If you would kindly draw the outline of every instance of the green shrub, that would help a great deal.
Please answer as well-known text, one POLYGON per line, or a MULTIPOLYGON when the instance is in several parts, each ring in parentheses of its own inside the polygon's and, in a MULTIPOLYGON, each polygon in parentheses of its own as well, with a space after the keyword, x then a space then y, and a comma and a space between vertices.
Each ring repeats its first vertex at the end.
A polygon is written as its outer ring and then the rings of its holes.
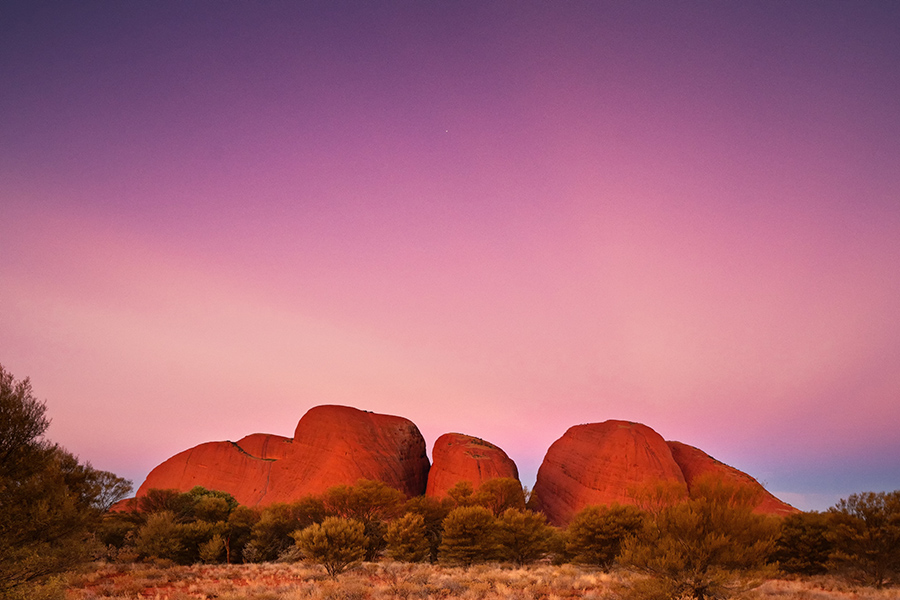
POLYGON ((895 582, 900 574, 900 490, 889 493, 878 493, 870 492, 852 495, 829 510, 831 521, 827 536, 834 548, 829 562, 832 569, 850 578, 879 588, 895 582))
POLYGON ((439 551, 439 560, 446 563, 467 566, 480 562, 486 562, 494 559, 498 553, 496 520, 488 509, 480 506, 462 506, 452 510, 444 520, 442 539, 439 551))
POLYGON ((780 535, 776 543, 772 558, 779 563, 779 567, 786 572, 807 575, 818 575, 826 572, 830 555, 833 550, 833 544, 827 537, 830 525, 830 514, 815 512, 802 512, 786 516, 782 521, 780 535))
POLYGON ((409 513, 391 523, 388 527, 385 535, 388 552, 395 560, 406 562, 422 562, 429 558, 430 546, 426 531, 424 518, 421 514, 409 513))
POLYGON ((547 523, 546 517, 542 514, 527 510, 510 508, 503 512, 496 523, 499 548, 498 556, 502 559, 511 561, 521 565, 535 561, 544 557, 550 550, 554 531, 547 523))
POLYGON ((644 515, 639 509, 633 506, 614 504, 610 506, 588 506, 577 513, 567 528, 566 552, 576 562, 608 568, 619 554, 623 540, 639 531, 642 526, 644 515))
POLYGON ((345 570, 361 561, 365 555, 365 529, 363 524, 355 520, 338 517, 328 517, 320 524, 314 524, 292 534, 305 558, 324 566, 329 575, 335 577, 345 570))
POLYGON ((662 509, 652 518, 647 520, 636 536, 624 539, 619 560, 625 565, 651 578, 635 580, 642 598, 693 598, 699 600, 728 597, 730 593, 762 583, 758 578, 767 575, 767 560, 774 546, 778 525, 774 518, 751 513, 756 499, 749 487, 732 487, 716 478, 705 478, 692 485, 691 499, 662 509))

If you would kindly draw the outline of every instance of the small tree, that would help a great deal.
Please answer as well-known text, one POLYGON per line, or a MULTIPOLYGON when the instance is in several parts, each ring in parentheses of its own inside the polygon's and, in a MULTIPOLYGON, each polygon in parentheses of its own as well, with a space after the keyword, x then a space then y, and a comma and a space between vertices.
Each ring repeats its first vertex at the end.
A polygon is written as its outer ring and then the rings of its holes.
POLYGON ((796 573, 806 575, 818 575, 826 572, 830 555, 833 550, 833 544, 828 538, 831 517, 828 513, 810 512, 801 512, 786 516, 782 522, 780 535, 776 543, 772 558, 778 562, 781 569, 789 573, 796 573))
POLYGON ((394 521, 389 525, 385 536, 387 544, 388 553, 396 560, 406 562, 421 562, 427 559, 430 553, 430 546, 426 530, 424 518, 421 514, 408 513, 402 517, 394 521))
POLYGON ((406 499, 403 493, 379 481, 360 479, 352 486, 339 485, 329 488, 324 494, 322 500, 326 511, 329 515, 342 517, 356 520, 362 523, 378 520, 386 521, 398 516, 402 513, 403 504, 406 499))
POLYGON ((566 552, 576 562, 608 568, 619 554, 623 540, 639 531, 643 524, 644 515, 641 510, 633 506, 614 504, 610 506, 588 506, 577 513, 569 525, 567 532, 566 552))
POLYGON ((138 531, 135 542, 135 549, 142 558, 159 558, 177 560, 185 550, 180 527, 172 511, 159 511, 148 516, 146 523, 138 531))
POLYGON ((327 514, 356 520, 364 524, 366 539, 366 560, 373 561, 386 545, 384 536, 388 521, 402 514, 403 505, 406 499, 403 493, 379 481, 360 479, 352 486, 339 485, 328 489, 324 494, 322 500, 327 514))
POLYGON ((474 488, 470 481, 463 480, 458 482, 451 488, 447 492, 447 497, 453 509, 454 508, 473 505, 473 500, 474 488))
POLYGON ((240 505, 230 513, 226 523, 224 539, 226 559, 227 563, 239 562, 242 558, 244 549, 250 541, 253 527, 260 520, 260 513, 252 508, 240 505))
POLYGON ((339 574, 362 560, 365 554, 365 537, 363 524, 355 520, 338 517, 328 517, 320 524, 315 524, 292 534, 305 558, 309 560, 323 565, 330 576, 334 578, 339 574))
POLYGON ((638 580, 634 584, 642 598, 692 598, 698 600, 726 597, 732 591, 751 587, 758 582, 751 576, 763 574, 777 534, 776 518, 752 514, 755 497, 749 488, 731 486, 715 478, 702 478, 692 487, 690 500, 661 509, 653 519, 649 519, 639 533, 623 542, 619 561, 637 571, 651 576, 650 580, 638 580))
POLYGON ((832 567, 851 578, 880 588, 897 578, 900 573, 900 490, 889 493, 878 493, 870 492, 852 495, 847 499, 843 499, 829 510, 833 522, 827 535, 829 540, 835 545, 831 558, 832 567))
POLYGON ((98 548, 93 545, 91 533, 98 530, 104 511, 130 489, 130 482, 82 463, 73 455, 42 437, 49 425, 45 404, 35 398, 28 378, 17 382, 0 364, 0 598, 30 597, 40 583, 89 559, 98 548))
POLYGON ((495 517, 499 517, 505 510, 510 509, 525 510, 525 496, 522 484, 515 478, 495 478, 483 482, 475 493, 471 497, 472 504, 482 506, 490 510, 495 517))
POLYGON ((520 565, 526 564, 542 558, 548 553, 553 537, 553 530, 547 523, 546 517, 542 514, 530 511, 510 508, 503 512, 497 521, 497 540, 499 544, 499 554, 501 558, 512 561, 520 565))
POLYGON ((138 512, 145 514, 149 514, 166 511, 171 513, 176 520, 183 521, 190 517, 193 502, 192 498, 176 489, 164 489, 152 488, 147 490, 146 494, 138 498, 138 512))
POLYGON ((493 559, 497 555, 496 520, 488 509, 478 506, 466 506, 453 509, 444 520, 442 540, 439 552, 439 559, 443 562, 454 564, 460 564, 467 567, 478 562, 485 562, 493 559))
POLYGON ((227 520, 230 513, 238 506, 238 502, 230 493, 216 490, 209 490, 201 486, 196 486, 185 494, 186 497, 184 501, 187 520, 201 520, 212 523, 227 520))
POLYGON ((428 558, 432 563, 437 561, 439 548, 441 541, 444 520, 451 510, 450 503, 426 496, 417 496, 408 500, 405 506, 405 512, 420 515, 423 519, 425 533, 429 546, 429 554, 428 558))
POLYGON ((252 527, 251 540, 247 545, 243 553, 245 562, 269 561, 276 560, 280 554, 289 549, 293 544, 292 533, 324 520, 325 512, 320 499, 310 496, 290 504, 276 503, 268 506, 263 509, 258 520, 252 527))
POLYGON ((225 557, 226 551, 226 543, 224 538, 219 534, 214 534, 209 540, 200 544, 199 549, 199 559, 205 563, 212 564, 219 563, 225 557))

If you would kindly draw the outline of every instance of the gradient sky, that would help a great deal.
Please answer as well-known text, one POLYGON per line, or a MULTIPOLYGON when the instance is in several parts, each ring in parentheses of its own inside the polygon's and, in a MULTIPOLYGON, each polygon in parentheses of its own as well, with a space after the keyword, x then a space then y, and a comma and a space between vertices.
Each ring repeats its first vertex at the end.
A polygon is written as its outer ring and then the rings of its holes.
POLYGON ((799 509, 823 509, 853 492, 900 489, 900 4, 888 2, 28 2, 0 7, 0 362, 18 378, 28 376, 52 419, 49 437, 98 467, 141 482, 154 465, 195 444, 263 432, 291 436, 298 419, 315 404, 340 404, 407 417, 419 426, 429 446, 445 431, 468 433, 498 444, 517 462, 525 484, 531 486, 546 449, 572 425, 615 418, 640 422, 751 474, 799 509))

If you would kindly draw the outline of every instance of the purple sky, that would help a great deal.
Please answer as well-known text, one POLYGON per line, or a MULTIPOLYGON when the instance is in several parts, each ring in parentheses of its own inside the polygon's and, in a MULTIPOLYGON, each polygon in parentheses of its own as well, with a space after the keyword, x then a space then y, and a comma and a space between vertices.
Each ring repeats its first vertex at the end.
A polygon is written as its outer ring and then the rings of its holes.
POLYGON ((28 2, 3 2, 0 20, 0 362, 18 378, 29 376, 52 417, 50 437, 93 464, 140 482, 154 465, 195 444, 263 432, 290 436, 302 413, 317 404, 341 404, 410 418, 431 445, 441 433, 458 430, 504 447, 530 487, 547 447, 571 425, 617 418, 646 423, 667 439, 690 443, 761 480, 771 492, 803 509, 824 509, 852 492, 900 489, 900 4, 888 2, 296 2, 28 2))

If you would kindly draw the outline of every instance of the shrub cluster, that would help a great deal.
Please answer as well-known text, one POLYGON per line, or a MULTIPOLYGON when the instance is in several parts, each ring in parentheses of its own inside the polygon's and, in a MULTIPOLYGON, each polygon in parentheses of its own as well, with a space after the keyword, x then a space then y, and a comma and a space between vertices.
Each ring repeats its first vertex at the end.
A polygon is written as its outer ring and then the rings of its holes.
POLYGON ((109 514, 99 532, 112 557, 124 561, 140 560, 169 561, 180 564, 288 561, 304 559, 323 565, 332 577, 359 563, 384 557, 403 562, 432 562, 465 567, 488 562, 506 562, 522 565, 541 560, 576 563, 607 569, 618 567, 640 574, 632 591, 644 598, 665 597, 711 598, 728 596, 764 580, 777 570, 803 574, 833 573, 876 587, 896 583, 900 565, 900 492, 854 495, 826 513, 799 513, 783 518, 754 514, 755 498, 745 487, 735 487, 714 478, 695 482, 688 499, 673 503, 639 502, 640 506, 588 506, 575 515, 567 529, 552 528, 543 515, 525 509, 525 494, 517 480, 499 479, 487 482, 475 493, 469 483, 458 484, 443 501, 422 496, 409 499, 382 483, 362 480, 351 486, 337 486, 320 495, 257 509, 238 505, 230 495, 198 487, 184 494, 173 490, 152 490, 139 500, 135 511, 109 514))

